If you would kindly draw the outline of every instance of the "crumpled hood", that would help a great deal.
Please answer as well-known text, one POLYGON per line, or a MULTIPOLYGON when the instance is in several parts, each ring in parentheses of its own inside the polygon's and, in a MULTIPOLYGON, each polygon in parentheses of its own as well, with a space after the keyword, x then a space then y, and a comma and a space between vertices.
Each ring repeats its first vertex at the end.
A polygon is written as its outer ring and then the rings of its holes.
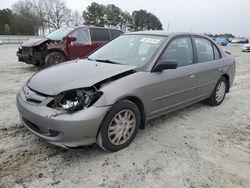
POLYGON ((38 38, 36 39, 31 39, 27 41, 23 42, 22 46, 25 47, 32 47, 37 46, 50 39, 42 38, 38 38))
POLYGON ((40 93, 52 96, 56 95, 64 91, 70 90, 72 89, 90 87, 99 82, 103 80, 136 68, 136 66, 121 65, 105 63, 97 62, 82 60, 76 60, 57 65, 40 71, 34 75, 29 79, 27 83, 28 87, 40 93))

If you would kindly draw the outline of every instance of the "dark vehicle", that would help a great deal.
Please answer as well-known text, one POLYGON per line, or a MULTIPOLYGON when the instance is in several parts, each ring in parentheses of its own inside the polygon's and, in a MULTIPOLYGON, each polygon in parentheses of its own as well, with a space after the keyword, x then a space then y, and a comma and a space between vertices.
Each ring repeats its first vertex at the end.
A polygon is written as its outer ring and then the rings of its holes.
POLYGON ((240 38, 236 38, 232 39, 232 43, 247 43, 250 41, 246 38, 242 38, 244 37, 240 38))
POLYGON ((100 27, 78 26, 79 27, 66 27, 56 30, 43 38, 36 39, 32 39, 25 42, 19 48, 17 54, 19 62, 20 61, 38 66, 44 65, 49 66, 60 63, 66 61, 79 58, 83 58, 98 47, 106 42, 119 36, 123 31, 115 29, 106 28, 100 27))

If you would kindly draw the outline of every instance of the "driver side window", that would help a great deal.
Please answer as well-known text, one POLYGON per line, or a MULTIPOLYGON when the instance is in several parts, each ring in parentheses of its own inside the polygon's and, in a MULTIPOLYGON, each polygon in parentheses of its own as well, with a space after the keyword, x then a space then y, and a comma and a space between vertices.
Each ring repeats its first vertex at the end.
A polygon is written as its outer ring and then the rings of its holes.
POLYGON ((87 45, 90 45, 91 43, 89 32, 89 30, 87 29, 79 29, 77 30, 71 34, 71 36, 76 38, 76 41, 74 42, 83 44, 87 45))
POLYGON ((193 52, 191 38, 189 37, 179 37, 181 38, 177 38, 171 41, 166 50, 164 51, 159 60, 159 62, 176 61, 178 65, 178 67, 189 65, 193 63, 193 52))

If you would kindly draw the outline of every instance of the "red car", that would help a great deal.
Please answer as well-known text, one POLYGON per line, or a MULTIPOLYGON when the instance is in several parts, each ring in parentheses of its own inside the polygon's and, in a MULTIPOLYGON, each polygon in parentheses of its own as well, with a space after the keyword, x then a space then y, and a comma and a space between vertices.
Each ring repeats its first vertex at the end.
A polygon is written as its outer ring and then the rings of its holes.
POLYGON ((124 32, 120 30, 100 27, 79 26, 77 27, 67 27, 61 28, 51 33, 44 38, 34 39, 29 40, 23 43, 19 48, 17 54, 18 60, 29 64, 33 64, 37 66, 46 65, 44 66, 49 66, 60 63, 65 61, 79 58, 83 58, 101 45, 110 40, 117 37, 124 32))

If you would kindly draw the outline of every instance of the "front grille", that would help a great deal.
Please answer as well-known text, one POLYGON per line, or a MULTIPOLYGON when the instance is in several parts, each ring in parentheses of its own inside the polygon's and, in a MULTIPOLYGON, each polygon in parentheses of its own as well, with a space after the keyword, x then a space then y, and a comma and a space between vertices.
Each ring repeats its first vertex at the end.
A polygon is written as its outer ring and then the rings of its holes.
POLYGON ((32 48, 26 47, 22 47, 22 54, 25 55, 31 55, 32 53, 32 48))
POLYGON ((33 99, 27 99, 26 98, 27 102, 38 104, 40 104, 42 101, 37 100, 33 99))
POLYGON ((23 88, 23 92, 26 100, 27 102, 35 104, 39 104, 46 100, 49 97, 45 95, 37 92, 33 90, 32 91, 29 87, 25 86, 23 88))

